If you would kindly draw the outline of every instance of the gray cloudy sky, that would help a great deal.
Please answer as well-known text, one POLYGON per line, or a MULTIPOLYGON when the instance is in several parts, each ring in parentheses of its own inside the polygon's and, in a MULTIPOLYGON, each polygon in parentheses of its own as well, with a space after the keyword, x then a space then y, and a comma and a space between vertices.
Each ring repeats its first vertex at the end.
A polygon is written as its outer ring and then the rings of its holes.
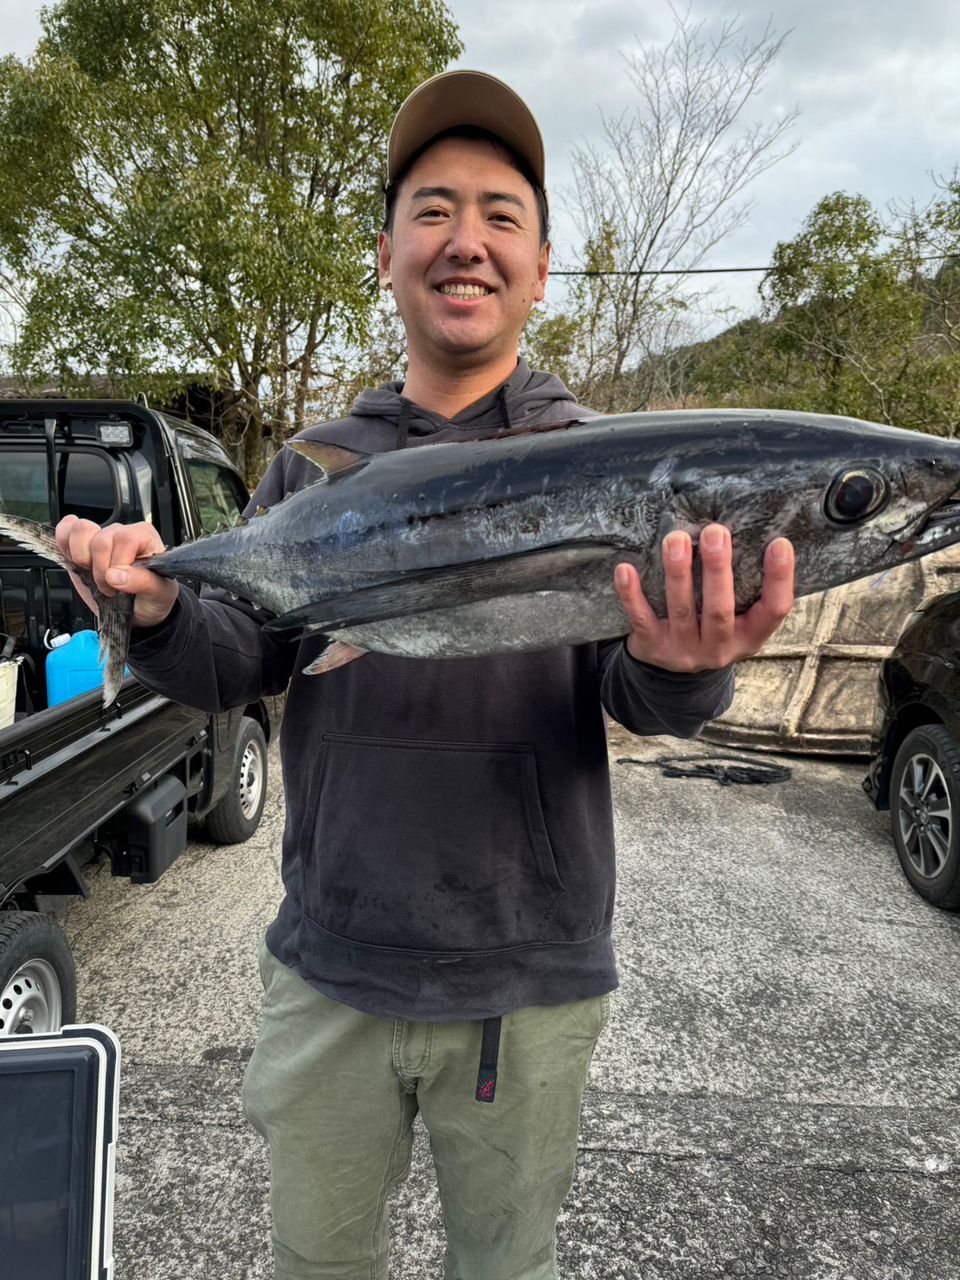
MULTIPOLYGON (((798 149, 749 188, 753 206, 748 225, 715 249, 708 266, 766 264, 776 242, 792 237, 817 200, 835 189, 860 192, 881 208, 893 199, 927 201, 935 190, 931 174, 950 173, 960 160, 960 0, 726 0, 693 0, 691 15, 716 30, 724 19, 739 13, 746 36, 759 36, 769 19, 788 38, 752 111, 758 117, 799 107, 801 114, 793 133, 798 149)), ((569 177, 567 159, 571 143, 586 138, 599 139, 599 106, 609 114, 630 105, 632 89, 620 56, 642 42, 666 40, 674 26, 667 0, 596 0, 591 5, 573 0, 480 0, 456 0, 453 6, 466 47, 462 63, 500 74, 523 94, 537 113, 546 140, 554 197, 569 177)), ((755 309, 757 276, 714 277, 717 303, 747 310, 755 309)), ((558 220, 556 262, 569 255, 569 225, 558 220)))
MULTIPOLYGON (((861 192, 881 208, 893 199, 926 201, 935 191, 931 174, 948 174, 960 161, 960 0, 741 0, 693 0, 692 16, 714 25, 739 12, 746 35, 758 35, 770 17, 778 30, 789 32, 783 51, 753 109, 760 116, 799 107, 802 114, 794 131, 798 149, 750 188, 753 207, 748 225, 715 249, 709 265, 755 265, 767 262, 775 242, 792 237, 818 198, 836 189, 861 192)), ((560 196, 569 177, 568 156, 572 143, 599 137, 599 109, 614 113, 630 105, 632 89, 620 53, 668 36, 674 24, 667 0, 467 0, 451 3, 466 49, 460 65, 491 71, 509 81, 531 103, 544 131, 548 156, 548 179, 555 211, 555 265, 573 265, 570 220, 564 216, 560 196)), ((39 0, 0 0, 0 50, 28 57, 39 35, 39 0)), ((716 303, 740 310, 754 310, 756 277, 716 277, 716 303)))

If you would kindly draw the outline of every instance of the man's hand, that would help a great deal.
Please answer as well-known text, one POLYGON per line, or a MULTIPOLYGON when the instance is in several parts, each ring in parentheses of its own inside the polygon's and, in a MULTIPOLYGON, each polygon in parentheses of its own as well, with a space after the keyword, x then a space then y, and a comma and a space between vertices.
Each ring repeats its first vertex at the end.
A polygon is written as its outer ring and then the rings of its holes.
MULTIPOLYGON (((79 567, 91 570, 98 589, 108 598, 122 592, 134 595, 133 622, 134 627, 153 627, 165 621, 172 609, 179 593, 178 582, 160 576, 145 568, 133 566, 138 559, 160 553, 165 549, 159 534, 152 524, 146 523, 128 525, 114 524, 102 528, 92 522, 68 514, 56 527, 56 540, 63 555, 79 567)), ((70 574, 76 592, 94 612, 99 612, 95 601, 76 575, 70 574)))
POLYGON ((663 550, 668 618, 658 619, 644 596, 636 568, 622 563, 615 570, 615 586, 631 627, 626 643, 629 653, 638 660, 674 672, 692 672, 722 668, 757 652, 781 624, 793 606, 794 558, 792 545, 786 538, 775 539, 765 551, 762 596, 746 613, 736 616, 730 533, 723 525, 713 524, 704 527, 698 543, 702 572, 702 611, 698 617, 694 592, 692 542, 687 532, 673 531, 664 539, 663 550))

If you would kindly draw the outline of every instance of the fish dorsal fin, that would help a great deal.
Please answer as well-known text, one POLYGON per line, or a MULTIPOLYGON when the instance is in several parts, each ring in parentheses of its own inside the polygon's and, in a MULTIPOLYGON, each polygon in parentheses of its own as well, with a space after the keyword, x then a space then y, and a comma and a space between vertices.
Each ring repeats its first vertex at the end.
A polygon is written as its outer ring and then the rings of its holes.
POLYGON ((351 450, 342 446, 320 441, 304 440, 294 440, 287 443, 288 447, 302 456, 323 472, 328 481, 336 478, 342 473, 359 467, 369 461, 369 455, 351 450))

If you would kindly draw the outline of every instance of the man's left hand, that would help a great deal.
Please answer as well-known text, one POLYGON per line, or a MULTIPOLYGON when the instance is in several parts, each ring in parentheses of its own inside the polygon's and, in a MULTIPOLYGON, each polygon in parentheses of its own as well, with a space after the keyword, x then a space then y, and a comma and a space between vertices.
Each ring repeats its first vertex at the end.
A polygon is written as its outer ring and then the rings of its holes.
POLYGON ((704 528, 698 541, 702 573, 702 608, 698 616, 694 590, 692 541, 687 533, 674 530, 662 542, 668 618, 658 618, 645 598, 636 568, 622 563, 615 570, 615 586, 631 628, 626 641, 628 652, 637 660, 674 672, 691 672, 720 669, 757 652, 777 629, 792 609, 794 595, 794 555, 791 543, 786 538, 775 539, 765 551, 762 596, 747 612, 736 616, 731 535, 724 525, 712 524, 704 528))

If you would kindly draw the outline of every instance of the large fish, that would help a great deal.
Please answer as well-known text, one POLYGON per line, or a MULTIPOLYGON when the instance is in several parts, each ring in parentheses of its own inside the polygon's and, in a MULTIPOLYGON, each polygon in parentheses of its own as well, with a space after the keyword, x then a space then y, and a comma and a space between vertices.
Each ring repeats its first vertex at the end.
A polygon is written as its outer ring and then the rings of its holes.
MULTIPOLYGON (((515 430, 482 439, 366 456, 307 439, 290 445, 319 466, 318 481, 240 527, 169 549, 145 563, 161 575, 197 579, 252 601, 277 616, 266 625, 289 636, 322 631, 332 643, 313 670, 335 666, 346 646, 410 657, 478 655, 580 643, 624 634, 626 621, 613 587, 613 567, 622 560, 635 564, 652 607, 665 613, 660 543, 669 530, 686 529, 695 541, 705 524, 719 521, 732 531, 737 608, 745 611, 761 592, 763 550, 778 535, 791 539, 796 551, 796 594, 803 595, 876 573, 960 540, 960 442, 849 419, 786 412, 698 410, 605 417, 548 429, 515 430)), ((101 632, 108 655, 105 701, 113 700, 122 678, 132 597, 101 600, 101 632)), ((0 531, 63 565, 50 530, 0 515, 0 531)))

